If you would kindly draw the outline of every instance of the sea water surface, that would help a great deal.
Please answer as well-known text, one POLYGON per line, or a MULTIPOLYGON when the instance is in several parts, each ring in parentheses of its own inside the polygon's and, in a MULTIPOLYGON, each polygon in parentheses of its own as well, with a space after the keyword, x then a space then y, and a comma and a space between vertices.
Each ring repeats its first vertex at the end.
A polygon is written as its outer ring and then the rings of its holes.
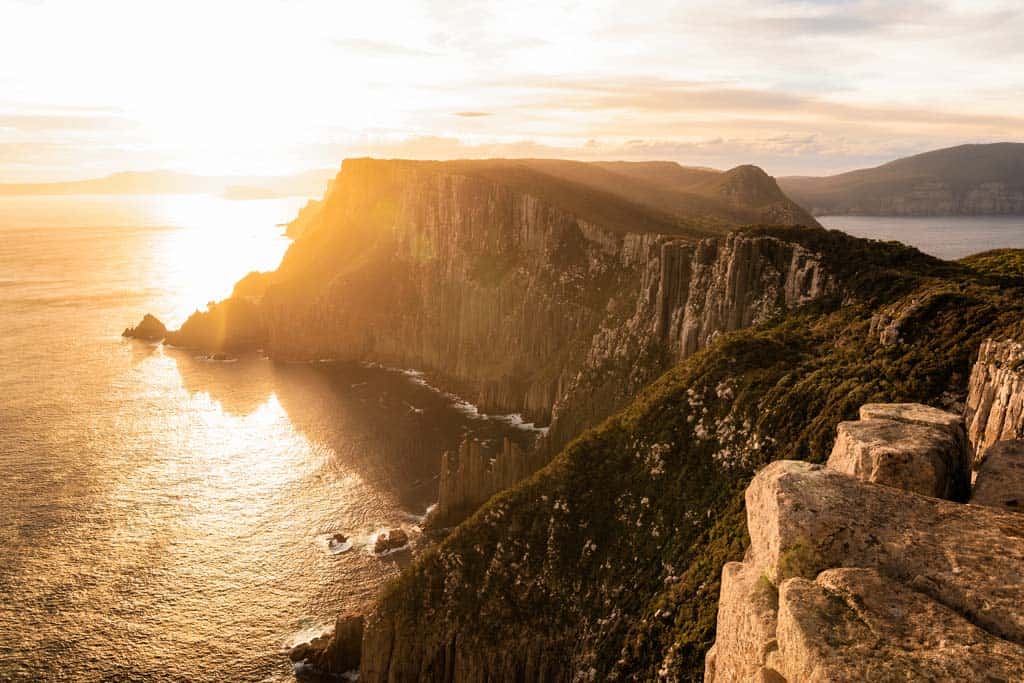
POLYGON ((250 270, 275 268, 288 244, 279 224, 293 218, 303 199, 235 201, 205 196, 142 196, 134 197, 0 197, 0 680, 135 681, 273 681, 293 679, 282 648, 320 632, 341 610, 366 608, 384 580, 397 574, 410 555, 373 556, 369 547, 377 530, 402 525, 418 544, 418 518, 436 498, 440 455, 468 433, 494 441, 508 434, 521 439, 529 435, 498 419, 483 419, 405 373, 332 363, 280 364, 254 353, 229 363, 207 362, 193 352, 123 339, 119 332, 149 311, 174 327, 207 301, 229 295, 233 283, 250 270), (353 538, 351 551, 333 554, 328 539, 337 531, 353 538))
POLYGON ((890 241, 895 240, 915 247, 925 253, 947 260, 958 259, 985 251, 998 248, 1024 248, 1024 216, 963 216, 941 217, 822 216, 817 219, 824 227, 841 230, 855 236, 890 241))

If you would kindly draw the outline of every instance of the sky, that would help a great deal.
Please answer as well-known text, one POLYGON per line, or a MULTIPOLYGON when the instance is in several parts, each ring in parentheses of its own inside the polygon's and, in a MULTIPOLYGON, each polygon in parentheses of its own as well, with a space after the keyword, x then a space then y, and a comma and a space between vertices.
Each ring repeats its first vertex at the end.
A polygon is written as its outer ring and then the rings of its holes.
POLYGON ((90 178, 117 171, 165 169, 204 174, 276 175, 337 166, 348 156, 431 158, 490 157, 557 157, 581 159, 664 159, 720 169, 753 162, 774 175, 831 173, 876 164, 913 153, 967 142, 1024 141, 1024 4, 1017 0, 945 0, 896 2, 880 0, 724 0, 681 2, 399 0, 350 2, 341 0, 174 0, 0 0, 0 183, 90 178))

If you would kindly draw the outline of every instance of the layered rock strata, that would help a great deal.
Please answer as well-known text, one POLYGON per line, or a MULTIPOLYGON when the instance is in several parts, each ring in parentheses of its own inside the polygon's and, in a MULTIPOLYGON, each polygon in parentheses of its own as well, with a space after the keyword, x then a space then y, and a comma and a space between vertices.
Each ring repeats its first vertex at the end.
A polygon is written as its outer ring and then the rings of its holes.
MULTIPOLYGON (((744 561, 727 564, 723 571, 716 644, 707 655, 705 681, 966 680, 1020 680, 1024 673, 1024 516, 1001 509, 959 504, 894 488, 902 483, 917 487, 914 477, 888 479, 883 486, 861 470, 853 477, 827 467, 794 461, 776 461, 759 472, 745 493, 751 546, 744 561)), ((922 406, 865 406, 866 423, 884 416, 944 423, 950 419, 922 406)), ((904 466, 911 468, 921 464, 909 459, 904 466)))
POLYGON ((966 418, 968 437, 975 456, 974 467, 980 465, 980 458, 988 448, 998 441, 1024 438, 1024 344, 1014 341, 1001 341, 990 339, 982 344, 977 361, 971 372, 966 410, 966 418))

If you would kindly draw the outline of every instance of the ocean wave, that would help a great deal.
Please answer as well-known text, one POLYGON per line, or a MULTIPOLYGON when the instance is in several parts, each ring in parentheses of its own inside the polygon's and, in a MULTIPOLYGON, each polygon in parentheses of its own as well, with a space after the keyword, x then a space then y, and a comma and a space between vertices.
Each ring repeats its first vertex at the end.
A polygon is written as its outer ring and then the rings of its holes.
MULTIPOLYGON (((455 410, 472 419, 479 420, 493 420, 503 422, 516 429, 542 435, 548 435, 549 427, 539 427, 533 422, 526 422, 520 413, 498 414, 482 413, 476 405, 456 394, 444 390, 432 384, 426 379, 423 371, 414 369, 393 367, 374 362, 362 362, 361 365, 366 368, 379 369, 404 375, 413 383, 428 389, 450 401, 451 405, 455 410)), ((420 413, 423 409, 417 409, 410 405, 414 412, 420 413)))

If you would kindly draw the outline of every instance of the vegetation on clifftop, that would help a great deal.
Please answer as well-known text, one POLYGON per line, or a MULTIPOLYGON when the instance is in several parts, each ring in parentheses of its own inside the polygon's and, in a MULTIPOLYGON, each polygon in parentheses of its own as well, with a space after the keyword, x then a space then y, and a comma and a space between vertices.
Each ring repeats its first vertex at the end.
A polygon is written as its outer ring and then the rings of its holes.
POLYGON ((715 346, 687 359, 649 386, 628 408, 576 439, 546 468, 511 490, 497 496, 387 588, 371 627, 363 662, 365 678, 376 681, 386 667, 399 679, 450 680, 452 670, 469 679, 502 679, 539 673, 554 681, 576 676, 596 680, 701 680, 704 654, 713 641, 720 572, 724 562, 741 558, 747 542, 741 494, 756 468, 781 457, 822 462, 830 452, 837 422, 855 417, 859 405, 875 401, 916 401, 948 407, 963 399, 970 365, 983 339, 1024 334, 1024 285, 976 264, 947 264, 900 245, 862 240, 823 230, 783 229, 786 237, 824 254, 842 286, 837 296, 721 339, 715 346), (896 332, 886 338, 879 320, 896 332))

